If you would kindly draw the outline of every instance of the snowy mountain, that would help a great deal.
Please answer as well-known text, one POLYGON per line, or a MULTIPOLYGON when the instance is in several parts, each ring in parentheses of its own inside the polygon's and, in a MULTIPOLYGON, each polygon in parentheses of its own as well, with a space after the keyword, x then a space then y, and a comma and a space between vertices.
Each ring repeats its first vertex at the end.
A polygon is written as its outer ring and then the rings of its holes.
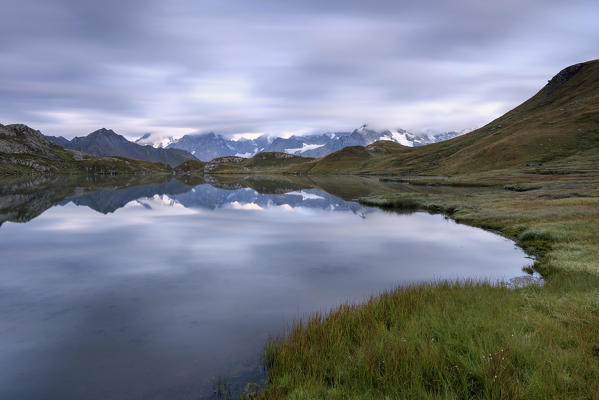
POLYGON ((154 137, 151 133, 147 133, 142 136, 133 142, 140 145, 149 145, 155 148, 166 148, 170 144, 177 140, 172 136, 166 137, 154 137))
POLYGON ((403 129, 373 130, 364 125, 352 131, 330 132, 285 138, 280 137, 276 138, 264 135, 254 139, 244 139, 232 140, 212 132, 198 135, 185 135, 179 139, 167 138, 153 138, 150 133, 143 136, 135 142, 141 144, 150 144, 157 148, 179 149, 187 151, 202 161, 209 161, 215 158, 226 156, 238 156, 248 158, 260 152, 281 152, 315 158, 324 156, 348 146, 366 146, 376 141, 383 140, 389 140, 409 147, 424 145, 452 138, 464 132, 447 132, 435 134, 428 133, 423 135, 417 135, 403 129))

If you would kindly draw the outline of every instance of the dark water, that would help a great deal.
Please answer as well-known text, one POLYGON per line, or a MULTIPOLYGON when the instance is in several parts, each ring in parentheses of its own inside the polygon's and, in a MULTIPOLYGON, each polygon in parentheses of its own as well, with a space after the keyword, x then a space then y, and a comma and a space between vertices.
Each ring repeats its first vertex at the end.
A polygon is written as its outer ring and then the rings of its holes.
POLYGON ((262 380, 261 352, 269 334, 279 333, 307 312, 322 311, 344 302, 355 302, 394 286, 438 279, 475 279, 504 280, 523 275, 522 267, 529 263, 523 252, 507 240, 486 231, 452 223, 441 216, 421 213, 401 215, 364 207, 315 188, 268 187, 267 195, 235 183, 227 189, 171 181, 143 186, 89 189, 79 184, 65 190, 53 182, 30 186, 22 185, 13 191, 5 184, 0 201, 0 256, 0 399, 191 399, 211 397, 219 381, 229 382, 235 392, 249 380, 262 380))

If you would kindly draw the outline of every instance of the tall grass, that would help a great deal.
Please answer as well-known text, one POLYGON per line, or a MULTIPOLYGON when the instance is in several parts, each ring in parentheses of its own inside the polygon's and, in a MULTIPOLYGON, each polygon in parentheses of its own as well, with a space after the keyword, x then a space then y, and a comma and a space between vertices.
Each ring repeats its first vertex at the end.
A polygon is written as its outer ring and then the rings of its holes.
POLYGON ((360 306, 343 306, 328 315, 318 314, 298 325, 284 337, 273 339, 267 347, 266 356, 270 382, 263 396, 267 398, 449 398, 472 399, 591 398, 599 393, 599 359, 595 353, 599 347, 599 317, 596 298, 594 314, 589 314, 589 304, 581 300, 590 296, 599 285, 599 279, 594 276, 572 276, 570 281, 546 288, 536 286, 517 289, 480 283, 446 283, 400 288, 383 294, 360 306), (557 295, 566 286, 571 290, 567 300, 557 295))
POLYGON ((413 209, 438 210, 448 213, 456 220, 472 225, 496 230, 515 240, 527 251, 537 256, 535 266, 545 277, 545 284, 517 288, 473 282, 425 284, 391 290, 360 305, 344 305, 328 314, 317 314, 297 325, 283 336, 271 339, 266 349, 265 358, 268 369, 268 385, 259 398, 317 399, 599 399, 599 216, 599 178, 577 183, 576 189, 590 197, 571 196, 567 184, 543 182, 544 188, 533 192, 487 191, 467 196, 463 194, 402 194, 372 198, 363 202, 372 205, 413 209))

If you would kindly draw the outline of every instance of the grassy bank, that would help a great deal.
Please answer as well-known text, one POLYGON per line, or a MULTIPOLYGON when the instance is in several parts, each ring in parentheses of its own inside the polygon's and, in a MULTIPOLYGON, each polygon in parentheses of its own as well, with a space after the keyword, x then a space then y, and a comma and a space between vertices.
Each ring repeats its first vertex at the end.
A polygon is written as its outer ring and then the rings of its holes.
MULTIPOLYGON (((569 173, 499 174, 504 179, 528 190, 518 191, 505 184, 493 190, 474 190, 466 196, 463 191, 452 193, 400 193, 361 199, 364 204, 384 207, 442 212, 460 222, 497 231, 515 240, 528 252, 537 256, 535 266, 544 276, 546 284, 513 289, 508 287, 473 283, 450 283, 428 284, 392 290, 359 306, 344 306, 325 315, 316 315, 296 326, 284 336, 271 340, 266 351, 269 383, 261 397, 299 399, 330 398, 431 398, 588 399, 599 398, 599 181, 594 167, 583 171, 569 173)), ((479 177, 471 182, 499 184, 497 180, 479 177)))

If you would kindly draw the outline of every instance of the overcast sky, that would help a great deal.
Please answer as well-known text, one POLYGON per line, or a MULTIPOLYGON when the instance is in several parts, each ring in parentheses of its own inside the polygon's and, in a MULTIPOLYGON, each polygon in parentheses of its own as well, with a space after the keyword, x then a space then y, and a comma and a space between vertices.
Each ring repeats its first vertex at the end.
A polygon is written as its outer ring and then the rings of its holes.
POLYGON ((599 58, 599 1, 505 0, 424 1, 280 0, 259 1, 137 0, 0 0, 0 123, 25 123, 49 135, 80 136, 104 126, 132 138, 147 132, 178 136, 193 132, 284 134, 354 129, 364 122, 374 127, 403 128, 417 132, 453 130, 481 126, 533 95, 559 70, 571 64, 599 58))

